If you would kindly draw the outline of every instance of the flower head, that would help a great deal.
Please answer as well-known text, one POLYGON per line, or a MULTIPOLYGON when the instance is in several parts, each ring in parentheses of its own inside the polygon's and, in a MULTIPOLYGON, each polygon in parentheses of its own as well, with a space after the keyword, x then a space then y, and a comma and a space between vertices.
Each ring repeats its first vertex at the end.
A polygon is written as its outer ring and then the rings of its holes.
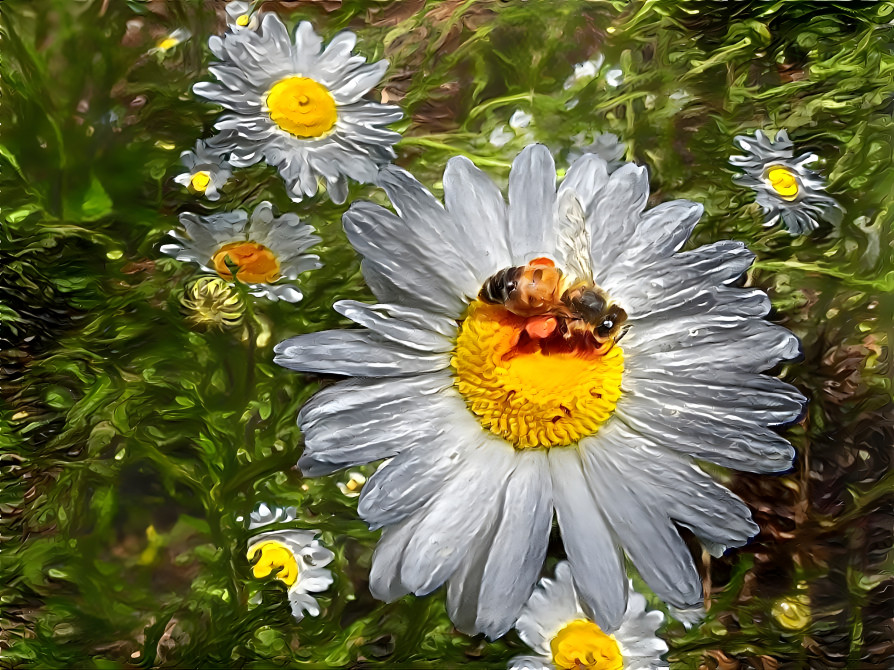
POLYGON ((220 132, 209 141, 218 151, 230 154, 229 161, 233 166, 244 167, 263 160, 278 168, 294 201, 317 193, 318 177, 324 178, 331 199, 341 204, 347 197, 347 177, 362 182, 373 182, 379 167, 396 157, 392 147, 400 136, 384 127, 403 117, 399 107, 364 100, 362 96, 380 81, 388 64, 384 60, 368 65, 363 57, 350 55, 357 37, 349 31, 340 32, 323 50, 321 39, 306 20, 298 25, 293 43, 282 21, 274 14, 264 14, 258 31, 240 30, 209 38, 210 49, 222 62, 209 66, 219 83, 203 82, 196 84, 193 91, 229 110, 214 124, 220 132))
POLYGON ((240 0, 231 0, 225 7, 229 29, 235 32, 242 30, 256 30, 260 23, 260 13, 252 11, 251 3, 240 0))
POLYGON ((150 53, 163 53, 168 51, 177 46, 191 37, 191 33, 188 29, 182 28, 178 28, 158 41, 154 47, 150 49, 150 53))
POLYGON ((536 652, 537 656, 522 656, 512 659, 509 666, 512 670, 646 670, 669 667, 659 657, 668 650, 667 644, 655 634, 665 618, 659 611, 647 611, 645 598, 631 589, 625 613, 617 629, 606 631, 589 619, 578 599, 569 563, 563 562, 557 565, 554 579, 542 579, 521 612, 515 626, 522 640, 536 652))
POLYGON ((530 145, 515 159, 510 173, 508 206, 496 185, 464 157, 450 159, 444 175, 445 207, 406 171, 389 165, 379 175, 396 213, 368 202, 355 202, 343 218, 348 239, 363 257, 361 269, 380 305, 341 301, 334 308, 364 328, 319 332, 290 339, 276 346, 277 363, 295 370, 355 377, 327 387, 305 405, 298 418, 306 443, 299 465, 308 477, 387 458, 363 488, 357 510, 372 527, 385 527, 373 559, 370 580, 372 594, 388 602, 407 593, 426 595, 447 581, 447 607, 458 628, 500 636, 511 627, 540 575, 555 512, 577 591, 590 618, 605 630, 614 629, 626 612, 627 581, 619 543, 654 592, 674 606, 687 607, 702 601, 701 581, 677 525, 691 529, 714 554, 745 543, 758 530, 744 504, 693 464, 692 457, 757 473, 788 470, 794 451, 789 443, 768 427, 797 419, 805 398, 794 388, 760 372, 800 353, 795 335, 763 319, 771 306, 764 292, 733 285, 755 258, 740 242, 722 241, 678 254, 703 210, 697 203, 675 200, 645 211, 649 182, 644 168, 628 163, 609 175, 604 159, 589 153, 572 164, 557 189, 555 164, 546 146, 530 145))
POLYGON ((250 286, 253 295, 296 302, 302 298, 301 292, 290 282, 303 272, 321 267, 318 256, 302 253, 321 239, 314 234, 311 226, 302 223, 297 215, 289 213, 276 217, 270 202, 262 202, 253 211, 250 218, 246 212, 241 210, 204 216, 192 213, 181 214, 180 220, 185 232, 173 230, 169 234, 177 240, 176 244, 162 245, 161 251, 182 261, 197 262, 206 272, 215 272, 226 281, 236 279, 250 286))
MULTIPOLYGON (((334 553, 321 546, 315 537, 319 531, 288 528, 263 532, 254 536, 248 545, 247 556, 252 563, 252 575, 257 578, 274 578, 284 583, 288 590, 288 596, 294 618, 300 621, 306 612, 312 616, 318 616, 320 609, 316 599, 309 594, 326 590, 334 582, 331 573, 326 567, 334 557, 334 553)), ((271 508, 263 503, 257 511, 251 514, 249 528, 254 530, 274 524, 295 522, 294 508, 284 509, 271 508)))
POLYGON ((818 160, 816 154, 806 153, 794 158, 793 144, 784 129, 776 134, 775 141, 771 141, 760 129, 752 136, 741 135, 734 138, 735 144, 747 154, 740 156, 730 156, 730 164, 743 170, 744 174, 733 177, 736 183, 752 188, 756 194, 756 201, 766 215, 765 226, 772 226, 781 220, 792 235, 808 233, 819 227, 818 219, 824 219, 834 224, 841 222, 842 208, 838 202, 826 194, 824 180, 814 171, 805 166, 818 160))
POLYGON ((181 161, 188 170, 174 178, 175 182, 187 188, 190 192, 203 195, 209 200, 216 201, 221 197, 219 191, 232 175, 231 165, 217 153, 209 149, 203 140, 199 140, 196 144, 194 151, 188 150, 181 153, 181 161))
POLYGON ((242 322, 244 308, 238 295, 228 283, 218 277, 205 276, 199 278, 187 288, 181 302, 186 313, 188 321, 194 326, 209 328, 222 328, 235 326, 242 322))

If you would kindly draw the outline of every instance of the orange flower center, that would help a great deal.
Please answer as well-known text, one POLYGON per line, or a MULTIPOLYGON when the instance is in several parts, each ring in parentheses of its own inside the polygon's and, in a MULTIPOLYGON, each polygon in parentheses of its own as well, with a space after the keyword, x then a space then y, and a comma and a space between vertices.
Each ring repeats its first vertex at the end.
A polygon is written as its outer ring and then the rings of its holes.
POLYGON ((280 264, 275 254, 265 246, 251 241, 230 243, 223 246, 215 253, 211 260, 211 264, 221 277, 228 280, 233 278, 230 266, 236 267, 236 278, 240 281, 246 283, 272 283, 280 277, 280 264))

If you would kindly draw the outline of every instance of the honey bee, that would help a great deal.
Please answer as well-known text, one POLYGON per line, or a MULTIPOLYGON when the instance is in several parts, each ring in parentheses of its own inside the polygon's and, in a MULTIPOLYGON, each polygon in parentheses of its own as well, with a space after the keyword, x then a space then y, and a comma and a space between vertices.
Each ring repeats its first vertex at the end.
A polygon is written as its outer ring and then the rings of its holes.
POLYGON ((602 289, 596 285, 590 265, 589 238, 583 220, 582 208, 576 198, 566 191, 564 204, 560 199, 560 213, 564 212, 564 219, 560 217, 560 251, 576 276, 571 277, 560 270, 551 259, 543 257, 533 259, 525 265, 502 269, 487 279, 477 297, 484 302, 501 305, 509 312, 528 319, 525 329, 531 337, 543 339, 557 333, 569 341, 584 342, 591 338, 600 346, 610 343, 609 348, 623 337, 627 314, 620 306, 612 302, 602 289))

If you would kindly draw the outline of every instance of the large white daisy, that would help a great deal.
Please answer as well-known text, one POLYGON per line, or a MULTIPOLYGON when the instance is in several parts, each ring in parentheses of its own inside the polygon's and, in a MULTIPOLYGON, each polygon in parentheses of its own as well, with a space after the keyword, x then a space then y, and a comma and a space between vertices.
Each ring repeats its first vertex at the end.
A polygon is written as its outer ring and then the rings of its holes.
POLYGON ((629 163, 608 175, 605 160, 589 153, 571 165, 557 190, 554 160, 544 145, 530 145, 512 163, 507 204, 496 185, 465 158, 451 159, 443 176, 445 207, 406 171, 390 165, 379 175, 396 213, 368 202, 355 202, 343 218, 348 239, 362 256, 363 275, 381 305, 341 301, 334 308, 364 328, 321 332, 292 338, 276 346, 277 363, 295 370, 351 376, 319 392, 298 414, 306 445, 299 466, 313 477, 363 463, 387 458, 363 488, 358 511, 373 528, 385 527, 373 559, 370 582, 374 595, 389 602, 407 593, 428 594, 446 581, 449 614, 460 629, 497 636, 509 629, 533 588, 542 566, 555 512, 577 589, 588 614, 603 629, 613 629, 625 615, 627 586, 622 548, 654 592, 677 608, 701 602, 701 581, 676 525, 688 527, 715 553, 743 544, 758 530, 744 504, 693 464, 693 457, 756 473, 788 470, 794 453, 790 444, 768 427, 798 418, 804 399, 794 387, 759 373, 800 353, 795 335, 763 320, 771 305, 763 291, 734 286, 754 257, 740 242, 722 241, 678 254, 702 212, 700 204, 675 200, 645 211, 649 190, 646 169, 629 163), (546 277, 551 262, 575 279, 585 275, 628 315, 629 332, 619 344, 605 338, 601 321, 596 336, 570 337, 573 323, 545 314, 523 317, 476 297, 500 270, 529 264, 533 279, 546 277))
POLYGON ((184 231, 174 230, 168 232, 178 243, 161 246, 161 251, 181 261, 198 263, 204 271, 216 273, 223 279, 232 280, 234 269, 236 279, 248 285, 253 295, 296 302, 302 299, 302 293, 293 283, 300 273, 322 267, 317 255, 303 253, 320 240, 309 225, 302 223, 296 214, 288 213, 276 217, 271 202, 264 201, 255 208, 250 217, 246 211, 239 210, 202 216, 194 213, 184 213, 179 216, 184 231))
POLYGON ((785 130, 780 130, 772 141, 758 129, 753 136, 740 135, 734 138, 735 144, 746 153, 742 156, 730 156, 730 164, 743 170, 744 174, 738 175, 733 178, 736 183, 749 187, 755 191, 757 203, 765 214, 765 225, 769 227, 781 220, 792 235, 809 233, 819 227, 818 219, 824 219, 835 225, 841 221, 843 211, 839 203, 825 193, 825 182, 818 173, 805 166, 818 160, 817 154, 806 153, 795 158, 793 144, 785 130))
POLYGON ((625 613, 617 629, 604 631, 594 622, 589 620, 580 603, 574 587, 570 565, 565 561, 556 566, 555 579, 543 578, 522 610, 515 627, 523 641, 537 653, 513 658, 509 665, 510 670, 646 670, 669 667, 660 657, 668 650, 666 643, 656 635, 664 620, 662 612, 646 610, 646 598, 631 589, 625 613))
MULTIPOLYGON (((324 591, 334 582, 331 573, 326 567, 334 558, 334 553, 324 547, 315 538, 319 531, 280 527, 259 533, 252 538, 247 549, 247 557, 252 563, 252 574, 257 578, 273 577, 286 585, 293 616, 300 621, 306 613, 316 617, 320 612, 320 607, 312 593, 324 591)), ((273 508, 262 503, 250 516, 249 529, 255 530, 276 525, 295 523, 296 516, 294 508, 273 508)))
POLYGON ((294 201, 317 193, 318 177, 324 178, 332 201, 343 203, 347 194, 346 177, 362 182, 373 182, 378 168, 395 158, 392 146, 401 137, 384 126, 403 118, 400 108, 363 99, 364 95, 382 79, 388 64, 383 60, 368 65, 362 56, 351 56, 357 37, 347 30, 337 34, 323 50, 322 40, 307 21, 299 23, 293 44, 282 21, 274 14, 264 14, 258 30, 235 30, 209 38, 209 47, 221 62, 209 66, 219 83, 201 82, 194 85, 194 92, 228 109, 214 125, 220 132, 208 141, 220 153, 229 153, 229 163, 242 168, 263 160, 278 168, 294 201))

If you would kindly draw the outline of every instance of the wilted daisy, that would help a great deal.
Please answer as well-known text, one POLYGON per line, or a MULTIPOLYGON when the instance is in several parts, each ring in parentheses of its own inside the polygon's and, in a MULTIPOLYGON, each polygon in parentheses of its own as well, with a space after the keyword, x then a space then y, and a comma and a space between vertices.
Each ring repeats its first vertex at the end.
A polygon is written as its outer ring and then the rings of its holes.
MULTIPOLYGON (((315 538, 319 531, 293 528, 265 531, 253 537, 248 546, 247 557, 252 563, 252 573, 255 578, 272 577, 286 584, 293 616, 300 621, 306 613, 316 617, 321 611, 316 599, 310 594, 325 591, 333 582, 331 572, 324 567, 334 559, 334 554, 319 543, 315 538)), ((249 529, 265 528, 273 524, 291 523, 295 521, 294 508, 285 509, 275 508, 262 504, 259 509, 251 514, 249 529)))
POLYGON ((187 288, 181 301, 188 322, 197 327, 210 328, 221 328, 237 326, 242 320, 244 308, 240 297, 230 285, 219 277, 205 276, 199 278, 187 288))
POLYGON ((150 53, 164 53, 177 46, 191 37, 191 32, 187 29, 183 28, 179 28, 157 41, 155 48, 150 49, 150 53))
POLYGON ((357 37, 347 30, 337 34, 323 50, 322 41, 307 21, 299 23, 293 44, 282 21, 274 14, 265 14, 257 31, 243 30, 209 38, 210 50, 222 61, 209 67, 220 83, 202 82, 194 85, 194 92, 228 109, 214 125, 220 132, 209 141, 217 150, 228 154, 233 166, 244 167, 263 160, 278 168, 294 200, 316 194, 319 176, 325 180, 331 200, 340 203, 347 197, 347 177, 362 182, 372 182, 379 167, 396 157, 391 146, 401 137, 384 126, 403 117, 399 107, 363 100, 363 96, 383 78, 388 61, 367 64, 363 57, 350 55, 357 37))
POLYGON ((669 667, 660 657, 668 650, 667 644, 655 634, 665 618, 660 611, 646 611, 646 599, 631 589, 624 615, 618 628, 612 631, 605 631, 588 617, 581 606, 576 593, 569 564, 563 562, 557 565, 554 579, 543 578, 521 612, 515 626, 522 640, 536 652, 537 656, 521 656, 513 658, 509 665, 510 670, 646 670, 669 667))
POLYGON ((784 129, 776 134, 775 141, 771 141, 760 129, 753 136, 737 135, 733 141, 747 155, 730 157, 730 163, 744 171, 745 175, 738 175, 733 178, 736 183, 752 188, 756 194, 756 201, 766 216, 765 226, 773 226, 781 219, 791 234, 796 235, 807 233, 818 228, 818 219, 824 219, 833 224, 839 223, 842 216, 842 209, 839 203, 825 193, 825 183, 818 173, 807 168, 807 164, 815 162, 817 158, 816 154, 806 153, 794 158, 793 144, 784 129))
POLYGON ((188 150, 181 153, 181 162, 187 168, 186 172, 175 177, 175 182, 184 186, 191 192, 205 196, 208 200, 215 201, 220 198, 219 190, 228 180, 233 175, 229 163, 216 152, 209 149, 203 141, 199 140, 196 144, 195 151, 188 150))
POLYGON ((319 332, 290 339, 276 346, 277 363, 295 370, 351 376, 319 392, 298 414, 306 445, 299 466, 308 477, 387 458, 363 488, 358 511, 371 526, 385 528, 373 559, 369 585, 374 595, 389 602, 407 593, 428 594, 446 581, 449 614, 460 629, 497 636, 509 629, 535 585, 546 553, 554 509, 577 589, 588 615, 605 630, 615 628, 626 611, 627 580, 620 545, 656 594, 678 608, 701 602, 701 581, 677 525, 691 529, 714 554, 745 543, 758 530, 744 504, 693 464, 692 457, 758 473, 789 469, 794 449, 769 427, 797 419, 804 399, 793 387, 759 372, 800 353, 795 335, 762 319, 771 306, 763 291, 734 286, 754 257, 740 242, 722 241, 678 254, 702 212, 700 204, 675 200, 645 211, 649 190, 646 169, 629 163, 608 175, 605 160, 589 153, 571 165, 557 190, 554 160, 544 145, 530 145, 515 159, 510 173, 508 206, 496 185, 464 157, 451 158, 443 177, 446 208, 406 171, 388 165, 379 178, 397 213, 368 202, 355 202, 343 218, 348 239, 363 257, 362 272, 380 305, 341 301, 334 308, 364 328, 319 332))
POLYGON ((226 4, 225 10, 227 17, 227 22, 230 29, 236 31, 247 29, 250 30, 256 30, 260 22, 259 20, 260 16, 259 12, 253 11, 251 3, 240 0, 232 0, 226 4))
POLYGON ((250 286, 252 295, 297 302, 302 298, 302 293, 291 283, 303 272, 321 267, 318 256, 302 253, 321 239, 313 234, 313 228, 301 222, 297 215, 290 213, 275 217, 271 203, 264 201, 256 207, 249 218, 247 212, 240 210, 203 216, 193 213, 182 213, 179 220, 185 231, 172 230, 168 233, 177 240, 176 244, 162 245, 161 251, 181 261, 198 263, 206 272, 215 272, 225 280, 232 280, 234 270, 236 279, 250 286))

